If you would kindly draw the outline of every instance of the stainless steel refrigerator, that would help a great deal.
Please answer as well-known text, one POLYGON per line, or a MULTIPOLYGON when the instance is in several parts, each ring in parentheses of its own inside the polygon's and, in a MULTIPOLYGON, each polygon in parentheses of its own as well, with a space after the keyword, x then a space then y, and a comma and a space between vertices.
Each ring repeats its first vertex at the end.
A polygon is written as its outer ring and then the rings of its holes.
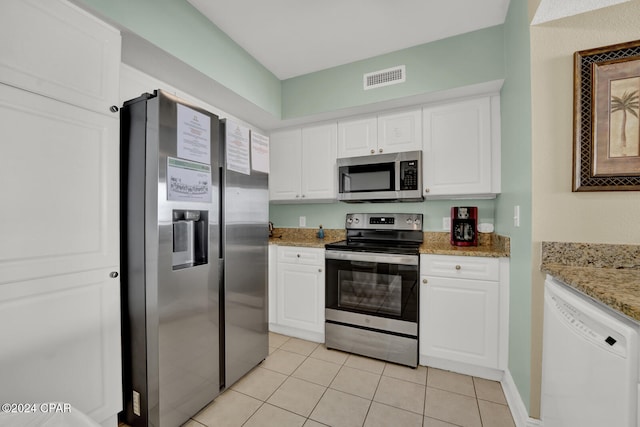
POLYGON ((180 426, 266 357, 268 353, 267 283, 268 205, 268 174, 251 169, 251 150, 247 148, 247 130, 230 122, 220 121, 217 116, 161 90, 124 102, 121 112, 121 267, 123 342, 123 381, 124 409, 120 419, 132 426, 180 426), (225 135, 234 137, 233 153, 226 152, 225 135), (234 169, 227 166, 233 154, 234 169))

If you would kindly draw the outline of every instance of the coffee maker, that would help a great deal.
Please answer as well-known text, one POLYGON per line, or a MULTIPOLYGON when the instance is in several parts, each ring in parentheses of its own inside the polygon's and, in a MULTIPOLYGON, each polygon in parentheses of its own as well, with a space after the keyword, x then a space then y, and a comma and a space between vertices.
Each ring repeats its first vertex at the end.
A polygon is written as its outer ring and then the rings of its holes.
POLYGON ((450 244, 456 246, 477 246, 477 223, 478 211, 477 207, 451 207, 451 225, 450 244))

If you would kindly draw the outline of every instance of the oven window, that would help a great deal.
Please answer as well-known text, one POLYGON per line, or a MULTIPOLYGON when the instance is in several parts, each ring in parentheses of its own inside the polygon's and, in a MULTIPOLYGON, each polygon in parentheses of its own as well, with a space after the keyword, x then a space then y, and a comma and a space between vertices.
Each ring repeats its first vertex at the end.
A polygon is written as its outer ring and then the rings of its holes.
POLYGON ((396 316, 401 316, 402 281, 402 277, 398 275, 381 274, 355 271, 356 272, 350 272, 340 271, 338 282, 338 307, 357 310, 370 313, 385 314, 396 316))
POLYGON ((417 321, 418 301, 418 286, 419 266, 391 264, 376 262, 350 261, 327 259, 326 264, 327 269, 326 280, 326 308, 374 315, 408 321, 417 321))

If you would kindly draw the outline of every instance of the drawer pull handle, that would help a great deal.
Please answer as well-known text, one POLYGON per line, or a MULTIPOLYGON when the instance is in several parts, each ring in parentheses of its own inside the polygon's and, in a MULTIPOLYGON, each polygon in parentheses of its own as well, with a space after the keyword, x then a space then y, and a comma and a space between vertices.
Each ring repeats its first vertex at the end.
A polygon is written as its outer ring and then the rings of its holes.
POLYGON ((297 254, 297 257, 300 258, 300 254, 297 254))
POLYGON ((374 148, 373 150, 372 148, 370 151, 371 154, 374 154, 375 152, 374 148))
POLYGON ((428 283, 428 279, 424 278, 422 281, 423 284, 427 284, 428 283))
POLYGON ((320 269, 319 267, 318 272, 320 272, 321 274, 322 270, 321 267, 320 269))
POLYGON ((457 270, 461 270, 461 266, 460 265, 456 265, 455 268, 457 270))

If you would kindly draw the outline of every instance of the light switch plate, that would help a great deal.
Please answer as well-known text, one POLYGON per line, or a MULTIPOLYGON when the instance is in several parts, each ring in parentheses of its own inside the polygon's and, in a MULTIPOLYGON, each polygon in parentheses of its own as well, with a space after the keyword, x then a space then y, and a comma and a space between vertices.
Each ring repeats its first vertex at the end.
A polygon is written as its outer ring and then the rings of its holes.
POLYGON ((299 227, 306 227, 306 216, 300 216, 299 219, 299 227))

